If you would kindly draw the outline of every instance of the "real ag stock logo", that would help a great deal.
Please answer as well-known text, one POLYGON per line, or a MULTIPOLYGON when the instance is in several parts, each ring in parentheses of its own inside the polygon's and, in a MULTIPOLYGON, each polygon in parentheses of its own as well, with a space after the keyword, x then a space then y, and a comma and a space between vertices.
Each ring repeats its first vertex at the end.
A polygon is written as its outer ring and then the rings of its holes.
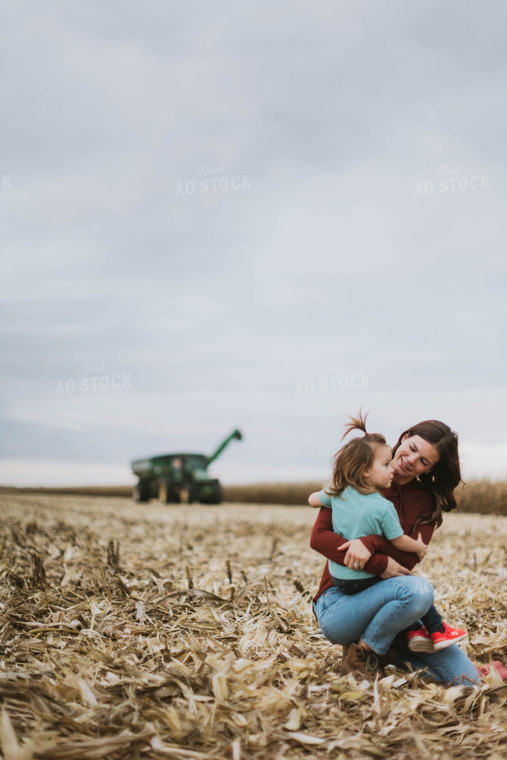
POLYGON ((348 372, 342 362, 339 366, 332 366, 325 364, 318 370, 313 372, 319 376, 316 378, 308 378, 304 380, 298 380, 295 386, 294 395, 306 395, 316 393, 336 392, 370 387, 370 373, 358 372, 348 372))
POLYGON ((109 374, 105 373, 105 363, 98 365, 92 365, 84 364, 80 370, 74 370, 78 377, 78 379, 72 378, 57 381, 55 395, 70 394, 77 392, 83 393, 125 389, 131 387, 130 373, 125 373, 109 374))
POLYGON ((177 182, 174 196, 187 196, 197 194, 222 193, 230 191, 247 190, 251 189, 250 179, 252 175, 238 174, 231 176, 225 175, 225 163, 218 167, 202 166, 200 170, 192 173, 198 178, 185 181, 177 182))
POLYGON ((425 181, 416 182, 414 190, 414 196, 426 196, 436 194, 448 194, 468 192, 474 192, 491 189, 490 178, 491 174, 472 174, 470 171, 466 172, 466 168, 464 164, 453 166, 444 165, 435 171, 437 179, 429 179, 425 181))

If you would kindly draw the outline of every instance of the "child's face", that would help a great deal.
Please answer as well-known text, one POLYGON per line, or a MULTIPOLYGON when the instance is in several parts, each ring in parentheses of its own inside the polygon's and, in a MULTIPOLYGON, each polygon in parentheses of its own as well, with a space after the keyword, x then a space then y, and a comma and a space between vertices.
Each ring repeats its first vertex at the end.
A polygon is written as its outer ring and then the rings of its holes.
POLYGON ((376 449, 374 461, 370 467, 363 474, 364 478, 376 488, 386 488, 390 486, 393 478, 394 469, 392 465, 392 455, 390 447, 386 446, 380 446, 376 449))

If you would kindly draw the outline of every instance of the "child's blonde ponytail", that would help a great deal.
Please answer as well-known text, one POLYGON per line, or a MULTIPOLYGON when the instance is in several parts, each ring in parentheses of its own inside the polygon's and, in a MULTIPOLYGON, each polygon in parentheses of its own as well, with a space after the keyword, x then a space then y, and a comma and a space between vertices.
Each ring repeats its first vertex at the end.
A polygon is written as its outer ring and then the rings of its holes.
POLYGON ((364 413, 363 412, 361 407, 357 416, 358 417, 348 416, 350 422, 345 425, 345 431, 341 439, 342 440, 354 430, 358 430, 362 431, 367 436, 366 424, 366 420, 368 416, 368 412, 364 413))

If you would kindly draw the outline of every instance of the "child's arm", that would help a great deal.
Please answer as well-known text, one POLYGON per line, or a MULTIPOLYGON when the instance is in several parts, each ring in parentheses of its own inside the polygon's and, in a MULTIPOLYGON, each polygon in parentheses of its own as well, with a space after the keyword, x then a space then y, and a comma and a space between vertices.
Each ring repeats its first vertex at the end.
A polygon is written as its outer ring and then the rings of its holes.
POLYGON ((309 496, 308 501, 309 505, 313 507, 321 507, 323 506, 320 500, 319 496, 319 492, 314 492, 309 496))
POLYGON ((395 539, 391 539, 391 543, 398 549, 417 554, 420 560, 424 559, 427 549, 427 545, 422 540, 421 533, 419 533, 417 540, 413 539, 406 535, 403 535, 395 539))

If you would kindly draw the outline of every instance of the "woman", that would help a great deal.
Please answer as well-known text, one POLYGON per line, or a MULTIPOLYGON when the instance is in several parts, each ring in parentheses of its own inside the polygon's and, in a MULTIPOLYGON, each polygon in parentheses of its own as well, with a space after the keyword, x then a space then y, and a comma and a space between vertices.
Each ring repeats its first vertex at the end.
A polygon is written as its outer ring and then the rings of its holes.
MULTIPOLYGON (((400 667, 426 670, 427 675, 444 684, 480 684, 480 678, 475 666, 456 644, 432 654, 410 652, 403 632, 418 622, 433 603, 433 589, 429 582, 419 577, 407 577, 417 561, 416 555, 398 550, 380 536, 370 536, 348 542, 333 532, 331 510, 321 507, 309 542, 311 547, 334 562, 380 576, 386 580, 354 595, 346 595, 333 585, 327 562, 313 607, 323 635, 331 642, 344 646, 343 672, 357 671, 367 674, 376 655, 383 662, 392 662, 400 667)), ((435 528, 442 524, 442 512, 454 509, 456 504, 453 492, 461 480, 457 437, 447 425, 434 419, 419 423, 403 432, 393 450, 393 484, 381 493, 393 503, 405 534, 415 538, 421 533, 423 542, 428 544, 435 528)))

